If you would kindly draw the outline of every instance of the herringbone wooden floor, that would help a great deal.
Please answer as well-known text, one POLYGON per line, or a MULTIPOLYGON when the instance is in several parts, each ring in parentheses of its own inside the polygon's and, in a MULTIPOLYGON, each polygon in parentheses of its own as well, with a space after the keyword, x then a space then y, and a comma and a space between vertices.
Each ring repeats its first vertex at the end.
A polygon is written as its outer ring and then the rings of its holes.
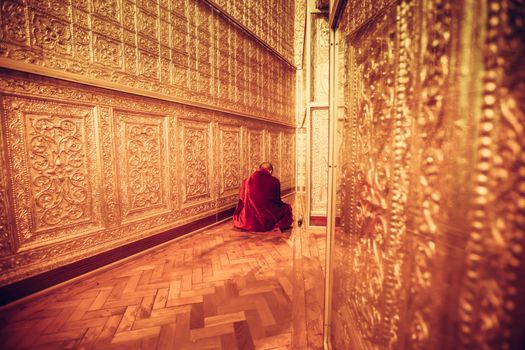
MULTIPOLYGON (((319 308, 322 302, 322 294, 311 292, 323 287, 312 288, 311 280, 322 264, 308 277, 308 268, 300 268, 301 275, 294 270, 294 236, 299 238, 299 231, 287 233, 255 234, 235 231, 230 221, 158 248, 119 264, 66 284, 35 297, 3 309, 0 315, 0 349, 261 349, 319 348, 320 317, 319 308), (308 339, 306 323, 317 325, 316 334, 308 339), (292 302, 294 295, 302 295, 295 306, 292 302), (292 337, 293 328, 304 329, 298 332, 292 337)), ((315 240, 311 247, 306 247, 308 258, 322 255, 325 241, 315 240)))

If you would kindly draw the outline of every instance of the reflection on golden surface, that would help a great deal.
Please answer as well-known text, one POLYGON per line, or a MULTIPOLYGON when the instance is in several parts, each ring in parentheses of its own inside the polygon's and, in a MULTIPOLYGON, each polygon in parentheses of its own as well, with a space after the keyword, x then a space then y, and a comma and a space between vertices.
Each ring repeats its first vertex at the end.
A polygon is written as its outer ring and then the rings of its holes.
POLYGON ((518 325, 525 306, 520 296, 525 292, 522 282, 524 254, 523 205, 525 198, 522 188, 525 112, 523 68, 519 63, 525 54, 523 4, 518 1, 452 1, 406 0, 398 2, 349 1, 341 14, 336 69, 343 72, 337 76, 336 108, 339 114, 338 135, 340 176, 337 202, 341 213, 340 224, 335 230, 332 262, 333 280, 330 332, 332 347, 340 349, 522 349, 524 326, 518 325))
MULTIPOLYGON (((4 285, 160 232, 234 206, 237 202, 239 182, 265 157, 275 156, 276 165, 294 158, 293 129, 277 124, 190 106, 118 93, 2 69, 0 76, 1 103, 3 107, 0 138, 2 163, 0 177, 0 284, 4 285), (265 150, 264 145, 272 145, 272 149, 265 150)), ((294 185, 293 167, 288 164, 279 171, 284 191, 294 185)))

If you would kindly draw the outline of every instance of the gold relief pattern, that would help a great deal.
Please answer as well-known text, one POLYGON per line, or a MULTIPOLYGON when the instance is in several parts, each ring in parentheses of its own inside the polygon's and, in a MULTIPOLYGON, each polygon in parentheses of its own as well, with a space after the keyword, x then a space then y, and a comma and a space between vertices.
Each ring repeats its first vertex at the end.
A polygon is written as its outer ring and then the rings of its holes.
POLYGON ((4 1, 1 5, 2 33, 0 37, 3 40, 11 41, 17 43, 24 44, 28 41, 27 28, 27 17, 25 9, 23 5, 16 2, 4 1))
POLYGON ((123 27, 131 31, 135 31, 136 25, 136 14, 137 10, 136 5, 128 0, 123 2, 123 14, 124 12, 123 21, 123 27))
POLYGON ((125 63, 126 71, 127 71, 134 74, 137 72, 137 51, 136 47, 130 46, 126 46, 124 50, 125 54, 125 63))
POLYGON ((312 68, 313 72, 311 85, 313 90, 311 94, 312 98, 312 101, 328 104, 328 99, 329 89, 328 85, 329 79, 329 25, 327 16, 323 15, 314 16, 312 25, 313 29, 313 47, 312 68))
POLYGON ((303 57, 304 35, 306 19, 306 0, 295 0, 294 9, 295 14, 294 23, 294 63, 296 67, 302 67, 303 57))
POLYGON ((242 158, 240 144, 240 129, 231 127, 220 126, 219 129, 220 134, 219 138, 220 152, 221 182, 220 191, 220 196, 223 197, 228 194, 237 193, 238 190, 241 183, 241 169, 242 165, 240 161, 242 158))
POLYGON ((15 199, 16 222, 20 244, 25 246, 63 239, 69 235, 100 226, 100 209, 94 199, 98 196, 98 184, 97 175, 93 170, 95 163, 95 150, 93 125, 94 113, 93 108, 69 105, 59 105, 52 102, 44 102, 21 99, 5 99, 4 106, 6 110, 6 123, 8 131, 8 140, 9 157, 13 175, 13 192, 15 199))
MULTIPOLYGON (((12 247, 13 243, 10 236, 9 223, 8 219, 9 215, 9 204, 7 190, 8 186, 6 185, 7 177, 7 167, 3 165, 0 169, 0 256, 6 255, 12 251, 12 247)), ((4 154, 5 150, 3 146, 0 149, 0 164, 6 164, 5 159, 7 155, 4 154)), ((0 125, 0 145, 5 145, 4 144, 3 134, 3 127, 1 122, 0 125)))
POLYGON ((69 7, 63 6, 63 1, 59 0, 43 0, 39 1, 35 1, 31 3, 32 6, 43 12, 45 12, 57 18, 70 18, 71 14, 71 8, 69 7))
MULTIPOLYGON (((281 56, 267 49, 238 26, 227 20, 204 1, 190 0, 178 3, 163 2, 160 6, 157 1, 93 0, 92 7, 77 1, 73 5, 60 1, 38 1, 36 6, 7 0, 2 3, 0 54, 12 69, 25 69, 18 62, 25 62, 33 67, 26 69, 55 77, 57 72, 66 73, 71 79, 104 86, 110 82, 112 88, 133 89, 147 95, 161 95, 164 99, 181 101, 223 109, 289 125, 293 124, 293 84, 295 71, 281 56), (276 67, 273 75, 257 74, 258 67, 276 67), (226 46, 217 38, 227 32, 233 39, 226 46)), ((279 47, 288 52, 288 63, 293 57, 293 2, 280 2, 276 4, 265 3, 266 10, 272 9, 272 15, 268 15, 268 28, 276 27, 274 31, 266 31, 273 39, 274 49, 282 54, 279 47)), ((267 15, 262 11, 248 11, 252 23, 258 23, 257 16, 267 15)), ((257 2, 253 6, 263 9, 257 2)), ((239 3, 241 9, 248 5, 239 3)))
POLYGON ((233 1, 212 1, 218 5, 222 12, 226 13, 247 28, 250 32, 254 34, 288 60, 288 62, 293 62, 294 55, 293 50, 294 22, 294 1, 277 1, 279 2, 268 1, 252 0, 248 1, 237 0, 233 1), (287 19, 282 21, 283 17, 287 19))
MULTIPOLYGON (((352 253, 355 265, 355 276, 359 276, 351 290, 356 302, 355 308, 360 329, 367 342, 385 345, 388 340, 384 323, 385 311, 380 307, 387 291, 386 280, 387 269, 386 261, 389 245, 387 212, 393 208, 388 206, 389 196, 392 190, 392 173, 391 162, 393 137, 392 100, 388 99, 394 92, 394 58, 390 45, 394 45, 394 40, 384 43, 360 42, 353 48, 355 57, 355 74, 353 78, 358 87, 355 105, 353 107, 356 128, 358 154, 355 166, 357 180, 355 194, 357 210, 353 230, 359 239, 352 253), (359 45, 367 47, 370 51, 358 50, 359 45), (376 89, 384 93, 374 93, 376 89)), ((393 37, 395 28, 395 18, 392 12, 387 16, 379 19, 372 30, 372 38, 393 37)))
POLYGON ((185 180, 183 203, 186 204, 192 201, 210 197, 209 176, 208 170, 209 168, 209 123, 193 123, 181 121, 183 151, 184 173, 184 182, 185 180))
POLYGON ((523 345, 523 327, 518 325, 524 310, 523 262, 525 258, 525 242, 523 231, 525 194, 523 190, 525 119, 522 58, 525 52, 523 4, 519 1, 454 2, 450 1, 409 0, 396 2, 349 1, 344 10, 339 28, 342 65, 348 75, 337 97, 339 107, 348 106, 341 121, 340 181, 341 223, 335 230, 332 311, 332 347, 370 349, 521 349, 523 345))
POLYGON ((377 16, 381 14, 381 12, 385 10, 386 6, 392 6, 392 0, 350 0, 346 6, 346 7, 352 15, 345 18, 347 22, 345 25, 348 33, 350 33, 357 29, 362 25, 368 20, 377 16))
POLYGON ((279 178, 281 177, 282 170, 280 167, 281 163, 280 142, 280 133, 274 132, 267 133, 268 139, 267 143, 269 148, 267 153, 269 158, 266 160, 273 164, 274 168, 273 175, 279 178))
POLYGON ((6 187, 2 184, 0 191, 0 252, 0 256, 7 255, 11 250, 11 240, 9 235, 8 218, 8 210, 7 194, 6 187))
POLYGON ((154 39, 158 39, 158 27, 157 18, 154 16, 142 11, 140 11, 139 20, 139 25, 138 32, 142 35, 146 35, 154 39))
POLYGON ((294 134, 290 133, 283 132, 282 137, 282 159, 281 184, 282 190, 290 188, 294 185, 295 161, 295 151, 294 134))
MULTIPOLYGON (((1 120, 6 136, 9 173, 13 174, 13 203, 6 201, 2 195, 4 185, 0 181, 0 245, 7 247, 0 254, 0 285, 5 285, 149 236, 212 214, 219 208, 229 208, 237 201, 237 193, 219 195, 220 186, 212 186, 209 167, 214 164, 215 150, 210 145, 220 144, 213 138, 221 133, 211 133, 210 123, 229 126, 240 125, 253 133, 261 153, 256 162, 262 162, 263 130, 279 132, 285 129, 278 124, 254 120, 230 114, 213 112, 203 109, 147 99, 47 78, 0 69, 0 88, 3 106, 7 120, 1 120), (31 197, 26 147, 23 111, 30 111, 33 116, 57 115, 71 120, 84 115, 84 147, 93 220, 88 223, 72 224, 61 229, 50 229, 35 235, 31 232, 31 212, 20 208, 30 208, 31 197), (128 166, 138 169, 142 178, 148 178, 146 168, 156 168, 150 157, 143 168, 135 163, 128 165, 129 157, 122 154, 137 154, 122 136, 127 122, 128 130, 135 125, 156 124, 164 144, 164 162, 171 164, 161 170, 163 204, 154 209, 147 203, 148 209, 127 216, 123 209, 126 192, 121 191, 121 175, 128 166), (16 232, 7 232, 2 224, 5 215, 2 206, 5 202, 8 212, 16 213, 16 232), (192 160, 188 169, 170 165, 185 163, 185 157, 192 160), (25 98, 12 98, 5 95, 23 95, 25 98), (30 233, 27 239, 23 238, 23 232, 30 233), (8 237, 7 245, 2 242, 3 237, 8 237), (79 105, 79 101, 94 107, 79 105)), ((4 167, 0 175, 5 176, 4 167)))
POLYGON ((149 54, 145 52, 141 51, 139 57, 139 59, 141 70, 140 69, 141 74, 147 77, 158 79, 159 69, 158 71, 159 63, 159 57, 149 54))
POLYGON ((334 287, 332 300, 334 316, 333 345, 337 348, 393 349, 399 340, 397 332, 401 315, 400 310, 403 260, 402 249, 406 234, 405 221, 406 200, 408 192, 408 164, 409 154, 407 141, 410 136, 410 111, 407 95, 411 85, 409 73, 412 68, 410 58, 415 54, 409 51, 408 19, 413 15, 406 1, 396 6, 391 6, 384 15, 377 17, 367 25, 367 30, 351 36, 343 36, 345 52, 344 63, 349 77, 343 90, 349 109, 344 132, 343 149, 351 149, 352 153, 345 153, 341 171, 341 219, 342 227, 336 231, 336 247, 334 253, 334 287))
POLYGON ((72 0, 72 5, 76 8, 86 12, 89 11, 90 5, 90 3, 86 1, 82 0, 72 0))
POLYGON ((246 175, 250 174, 258 169, 260 164, 264 161, 263 137, 263 133, 260 131, 248 130, 248 170, 246 175))
POLYGON ((311 180, 311 215, 318 215, 325 216, 327 212, 327 203, 328 192, 327 188, 328 182, 328 126, 328 109, 316 109, 311 111, 311 162, 310 166, 311 180))
POLYGON ((115 227, 119 225, 121 220, 120 216, 116 180, 117 177, 116 172, 115 156, 114 152, 115 146, 114 142, 113 111, 107 107, 99 108, 100 116, 100 123, 99 127, 101 135, 100 143, 102 151, 102 177, 104 200, 105 224, 106 227, 115 227))
POLYGON ((140 7, 141 7, 145 10, 151 13, 157 13, 158 9, 158 1, 156 0, 141 0, 137 1, 140 7))
POLYGON ((90 49, 91 45, 91 38, 89 32, 81 29, 77 29, 74 35, 75 41, 74 39, 75 44, 74 49, 75 47, 75 55, 80 59, 87 61, 91 61, 91 53, 90 49))
POLYGON ((116 22, 120 22, 120 0, 93 0, 93 6, 94 12, 99 15, 104 16, 116 22))
POLYGON ((77 8, 73 8, 73 23, 75 23, 78 25, 77 30, 83 28, 89 28, 89 16, 86 12, 82 11, 77 8))
POLYGON ((393 158, 391 204, 390 219, 385 258, 386 265, 385 294, 384 335, 388 348, 393 348, 398 342, 398 332, 400 317, 400 311, 403 307, 402 285, 403 281, 401 273, 404 262, 404 246, 407 240, 406 234, 407 208, 407 200, 409 189, 409 163, 412 151, 409 146, 411 139, 412 120, 413 118, 411 108, 413 101, 410 95, 414 85, 412 73, 416 65, 413 59, 415 53, 412 49, 410 34, 411 24, 415 12, 411 0, 401 1, 396 10, 396 34, 398 51, 395 86, 395 111, 393 121, 393 158))
POLYGON ((38 13, 33 13, 32 24, 32 30, 33 44, 46 50, 51 50, 58 53, 67 54, 71 54, 71 41, 72 37, 70 31, 69 24, 46 16, 38 13))
POLYGON ((89 191, 87 180, 87 160, 85 146, 85 135, 81 132, 86 128, 82 120, 53 115, 43 117, 27 115, 26 128, 28 132, 26 140, 29 147, 29 163, 34 201, 35 221, 35 232, 48 228, 59 228, 60 226, 73 224, 81 222, 91 217, 91 204, 88 197, 89 191))
MULTIPOLYGON (((449 0, 438 3, 431 1, 423 1, 422 5, 424 9, 422 38, 421 95, 421 111, 417 120, 417 135, 420 140, 414 140, 415 148, 421 150, 416 167, 421 170, 417 177, 412 180, 416 187, 414 191, 414 201, 420 213, 414 217, 413 232, 418 233, 413 239, 413 259, 411 276, 410 301, 408 307, 408 316, 411 335, 409 341, 413 349, 429 349, 431 332, 439 332, 440 324, 432 310, 440 307, 440 301, 432 297, 441 287, 439 281, 441 274, 436 267, 443 263, 443 253, 436 243, 445 238, 445 232, 440 223, 445 221, 445 214, 443 210, 443 202, 453 199, 444 192, 450 185, 442 169, 446 169, 450 167, 445 161, 445 153, 449 147, 446 141, 450 137, 446 131, 450 122, 445 113, 445 105, 449 97, 447 92, 450 68, 452 23, 452 6, 449 0)), ((454 150, 450 149, 450 155, 454 150)))
POLYGON ((154 210, 158 212, 160 208, 168 209, 166 181, 168 176, 165 170, 170 168, 166 155, 166 117, 145 116, 119 112, 116 113, 119 142, 118 153, 126 156, 119 157, 119 162, 117 177, 120 183, 121 191, 120 195, 122 206, 123 218, 139 215, 143 215, 154 210))
POLYGON ((295 136, 296 143, 297 145, 295 149, 296 155, 295 159, 297 160, 295 165, 297 169, 297 174, 296 183, 298 190, 304 191, 306 188, 306 159, 307 137, 305 129, 298 129, 297 133, 295 136))
POLYGON ((470 213, 471 221, 465 255, 465 268, 460 298, 459 323, 461 349, 503 349, 518 348, 524 334, 514 325, 520 322, 524 306, 522 302, 523 288, 519 281, 523 279, 523 271, 525 244, 523 225, 525 205, 525 163, 523 155, 525 150, 525 96, 523 86, 525 70, 521 63, 525 50, 525 34, 523 6, 519 1, 487 1, 488 15, 484 24, 486 33, 483 56, 483 65, 485 69, 481 94, 482 103, 477 131, 478 144, 475 150, 477 165, 472 175, 473 191, 470 213))
POLYGON ((122 49, 120 44, 111 40, 109 40, 99 35, 94 35, 94 52, 95 62, 104 65, 111 66, 117 68, 122 67, 122 49))

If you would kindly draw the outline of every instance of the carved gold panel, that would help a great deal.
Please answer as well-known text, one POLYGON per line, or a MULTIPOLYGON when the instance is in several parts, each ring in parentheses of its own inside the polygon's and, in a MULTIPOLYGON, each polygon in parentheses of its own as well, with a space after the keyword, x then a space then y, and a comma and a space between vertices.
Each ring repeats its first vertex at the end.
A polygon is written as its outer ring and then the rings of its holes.
POLYGON ((210 3, 215 3, 219 9, 233 18, 275 50, 290 62, 293 62, 293 58, 294 54, 293 50, 294 24, 294 1, 265 1, 255 0, 243 1, 239 0, 231 1, 220 1, 214 0, 210 3), (287 20, 283 21, 284 17, 287 20))
POLYGON ((219 124, 219 135, 218 139, 220 151, 219 150, 220 180, 220 188, 219 197, 225 197, 229 195, 238 195, 239 185, 242 179, 242 163, 241 161, 243 158, 241 146, 241 129, 237 127, 219 124))
POLYGON ((281 148, 282 159, 281 184, 282 190, 289 189, 294 186, 295 170, 296 165, 295 152, 295 134, 288 132, 283 132, 282 137, 282 150, 281 148))
POLYGON ((311 130, 310 143, 311 147, 310 166, 310 176, 311 180, 310 185, 311 200, 310 209, 311 215, 318 216, 326 216, 327 209, 328 189, 328 138, 329 116, 327 108, 317 108, 311 110, 311 130))
POLYGON ((12 187, 17 235, 17 247, 22 249, 53 243, 100 228, 101 224, 100 204, 98 203, 100 180, 96 167, 98 155, 98 148, 95 133, 95 106, 58 103, 54 101, 23 98, 5 98, 4 103, 4 123, 7 134, 8 158, 12 173, 12 187))
POLYGON ((124 222, 131 219, 154 213, 158 214, 171 209, 170 195, 171 187, 169 170, 171 166, 168 154, 168 117, 162 116, 147 115, 120 111, 114 111, 116 136, 117 171, 117 178, 119 182, 119 192, 121 217, 124 222))
POLYGON ((525 311, 524 286, 525 237, 522 221, 525 196, 522 190, 525 101, 523 90, 524 68, 519 63, 525 54, 524 15, 521 3, 514 1, 458 1, 405 0, 397 2, 349 1, 342 12, 338 28, 337 89, 334 99, 338 114, 336 149, 340 178, 336 180, 338 206, 332 258, 333 282, 331 301, 331 344, 336 349, 522 349, 524 345, 522 316, 525 311))
POLYGON ((248 129, 247 133, 248 153, 248 167, 246 176, 250 174, 254 171, 258 169, 260 164, 265 161, 264 144, 264 133, 260 130, 256 130, 248 129))
POLYGON ((182 146, 181 162, 185 165, 181 170, 182 174, 182 193, 181 202, 183 206, 193 205, 196 202, 206 201, 211 199, 211 168, 213 163, 211 136, 211 124, 208 122, 200 122, 185 120, 179 120, 180 143, 182 146))
POLYGON ((314 15, 312 18, 312 56, 311 60, 312 80, 310 85, 312 90, 310 94, 312 101, 328 104, 329 85, 329 51, 328 47, 329 43, 329 30, 328 19, 326 15, 314 15))
POLYGON ((266 141, 268 150, 266 154, 267 154, 267 161, 271 162, 274 166, 274 170, 273 175, 280 178, 282 173, 282 169, 280 168, 281 164, 281 132, 274 132, 270 131, 265 135, 267 136, 266 141))
POLYGON ((303 48, 304 44, 304 37, 306 18, 306 0, 294 0, 294 44, 293 42, 294 50, 294 63, 297 68, 302 66, 304 52, 303 48))
POLYGON ((0 168, 0 256, 6 255, 13 251, 16 240, 12 236, 12 230, 9 219, 12 215, 10 211, 12 208, 10 205, 8 197, 8 176, 7 172, 8 170, 6 156, 4 147, 5 143, 4 136, 4 123, 0 121, 0 145, 3 145, 0 149, 0 164, 2 165, 0 168))
MULTIPOLYGON (((250 5, 262 11, 248 11, 250 26, 240 27, 204 0, 189 0, 178 3, 151 1, 109 0, 77 1, 23 1, 3 0, 0 7, 0 63, 3 67, 102 86, 166 100, 186 103, 278 122, 288 126, 293 124, 294 95, 291 85, 295 78, 295 69, 291 64, 293 57, 293 2, 267 3, 263 6, 254 0, 250 5), (274 15, 269 17, 268 31, 254 25, 260 16, 265 16, 268 10, 274 15), (258 67, 275 67, 273 74, 257 74, 258 67), (258 40, 248 34, 247 30, 261 34, 258 40), (269 44, 273 51, 266 48, 265 43, 269 44)), ((243 11, 239 21, 243 24, 246 19, 243 11)), ((227 5, 223 12, 232 15, 227 5)), ((249 6, 239 2, 240 9, 249 6)))

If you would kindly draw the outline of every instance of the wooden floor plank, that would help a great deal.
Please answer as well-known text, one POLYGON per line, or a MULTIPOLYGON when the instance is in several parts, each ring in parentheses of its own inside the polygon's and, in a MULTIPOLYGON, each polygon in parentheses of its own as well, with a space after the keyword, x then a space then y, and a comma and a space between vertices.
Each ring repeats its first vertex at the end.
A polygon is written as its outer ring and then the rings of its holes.
POLYGON ((220 349, 237 350, 292 348, 292 326, 302 324, 303 333, 294 335, 296 342, 316 349, 320 326, 319 319, 322 291, 318 291, 314 282, 323 276, 323 264, 318 260, 324 245, 318 237, 304 239, 300 250, 308 249, 309 261, 300 256, 294 256, 294 235, 272 234, 254 234, 232 230, 230 222, 181 240, 170 243, 146 255, 139 256, 113 268, 96 273, 88 278, 70 283, 30 300, 5 309, 0 316, 0 344, 8 349, 50 349, 67 348, 90 349, 220 349), (314 333, 311 341, 307 339, 307 321, 314 333), (299 307, 294 296, 303 301, 304 305, 299 307), (33 337, 26 337, 29 331, 33 337), (294 270, 297 263, 302 264, 294 270))
POLYGON ((173 323, 166 324, 162 326, 161 325, 161 329, 158 341, 158 349, 163 350, 169 350, 174 349, 175 343, 176 326, 175 322, 171 322, 173 323))

